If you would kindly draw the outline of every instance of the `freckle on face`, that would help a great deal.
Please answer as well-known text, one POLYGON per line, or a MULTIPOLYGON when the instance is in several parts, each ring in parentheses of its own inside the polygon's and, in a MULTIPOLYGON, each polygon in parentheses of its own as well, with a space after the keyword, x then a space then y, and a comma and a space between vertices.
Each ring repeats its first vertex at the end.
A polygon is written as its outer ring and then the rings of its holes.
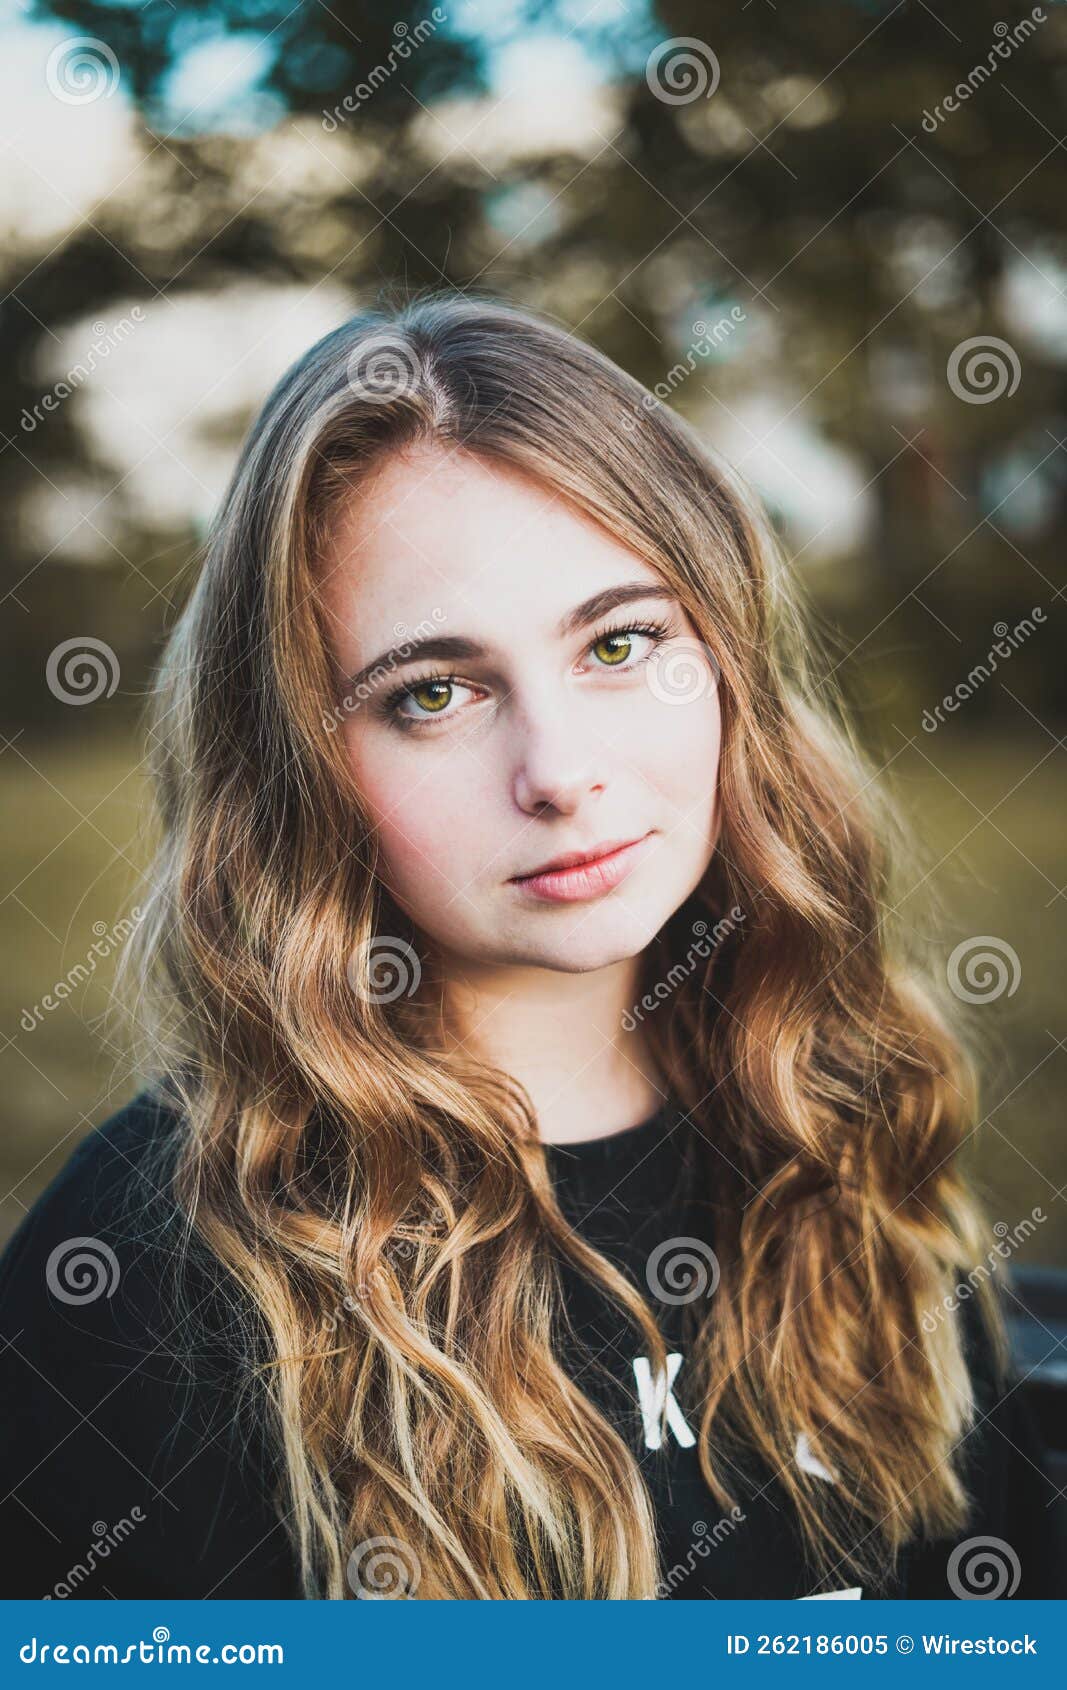
MULTIPOLYGON (((324 567, 322 594, 337 668, 349 675, 414 633, 469 636, 487 648, 484 659, 430 660, 396 668, 344 718, 345 749, 378 838, 381 876, 419 930, 460 957, 568 969, 598 967, 638 953, 700 882, 714 848, 721 716, 713 676, 689 701, 665 700, 649 683, 650 665, 614 673, 590 653, 596 627, 666 622, 673 639, 698 652, 696 630, 677 602, 645 598, 561 639, 558 624, 575 606, 610 587, 664 579, 649 564, 545 485, 462 453, 422 448, 391 459, 339 514, 324 567), (544 905, 520 894, 510 879, 564 852, 651 833, 640 862, 611 893, 567 905, 544 905), (388 692, 437 672, 458 677, 446 716, 408 731, 390 724, 376 707, 388 692)), ((654 643, 634 634, 636 653, 649 651, 654 643)))

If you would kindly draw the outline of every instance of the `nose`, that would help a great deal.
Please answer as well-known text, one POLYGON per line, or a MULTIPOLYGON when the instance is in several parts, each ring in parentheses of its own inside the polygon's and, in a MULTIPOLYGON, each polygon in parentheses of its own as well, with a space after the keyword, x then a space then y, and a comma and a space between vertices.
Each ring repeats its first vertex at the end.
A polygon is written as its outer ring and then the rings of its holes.
POLYGON ((588 734, 579 734, 572 713, 561 710, 549 714, 541 713, 538 720, 527 719, 518 725, 519 749, 514 779, 514 793, 517 804, 524 812, 533 814, 548 806, 563 814, 572 814, 592 795, 598 794, 604 790, 604 770, 602 760, 607 748, 594 743, 588 734))

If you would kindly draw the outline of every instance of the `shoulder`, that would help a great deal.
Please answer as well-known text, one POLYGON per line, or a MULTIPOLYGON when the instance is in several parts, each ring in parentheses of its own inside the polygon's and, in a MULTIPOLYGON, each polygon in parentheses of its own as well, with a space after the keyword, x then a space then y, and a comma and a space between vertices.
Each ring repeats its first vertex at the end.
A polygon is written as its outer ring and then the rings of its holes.
POLYGON ((86 1307, 113 1299, 124 1272, 135 1275, 147 1273, 154 1252, 172 1247, 179 1214, 169 1191, 169 1175, 182 1124, 178 1108, 147 1088, 83 1137, 24 1217, 0 1259, 0 1297, 5 1337, 20 1309, 49 1299, 66 1308, 86 1307))
MULTIPOLYGON (((971 1287, 965 1283, 957 1287, 953 1313, 964 1358, 967 1365, 979 1415, 998 1401, 1011 1380, 1012 1368, 1008 1347, 989 1309, 978 1295, 961 1295, 971 1287)), ((1004 1294, 995 1283, 991 1297, 1002 1321, 1004 1313, 1004 1294)))
POLYGON ((170 1185, 174 1161, 186 1128, 182 1111, 156 1094, 141 1092, 81 1141, 27 1214, 0 1261, 0 1532, 20 1545, 13 1595, 65 1589, 69 1568, 78 1571, 78 1594, 203 1596, 288 1588, 289 1574, 267 1497, 274 1479, 273 1458, 255 1413, 237 1284, 186 1225, 170 1185), (123 1534, 136 1522, 136 1541, 112 1546, 105 1570, 87 1574, 86 1549, 119 1514, 123 1534))
POLYGON ((182 1123, 179 1108, 161 1093, 146 1087, 84 1136, 73 1147, 56 1174, 40 1194, 18 1228, 2 1258, 6 1262, 16 1242, 24 1243, 45 1215, 80 1212, 87 1216, 121 1196, 121 1186, 133 1179, 146 1177, 149 1163, 157 1158, 168 1143, 175 1143, 182 1123))
MULTIPOLYGON (((967 1521, 958 1536, 912 1549, 908 1596, 959 1597, 988 1594, 1039 1597, 1049 1596, 1048 1571, 1053 1555, 1051 1504, 1056 1496, 1021 1376, 996 1325, 977 1296, 961 1298, 952 1312, 971 1380, 975 1410, 953 1453, 967 1499, 967 1521)), ((997 1286, 996 1305, 1003 1316, 1006 1292, 997 1286)))
MULTIPOLYGON (((175 1102, 146 1088, 82 1139, 23 1219, 0 1260, 0 1370, 9 1389, 12 1369, 20 1369, 17 1395, 23 1419, 32 1420, 39 1399, 50 1405, 57 1392, 70 1404, 107 1401, 107 1412, 120 1412, 109 1386, 134 1368, 146 1399, 155 1389, 192 1392, 229 1383, 241 1348, 235 1340, 243 1309, 232 1277, 188 1224, 173 1192, 173 1171, 185 1130, 184 1114, 175 1102)), ((133 1393, 123 1392, 121 1412, 136 1412, 133 1393)))

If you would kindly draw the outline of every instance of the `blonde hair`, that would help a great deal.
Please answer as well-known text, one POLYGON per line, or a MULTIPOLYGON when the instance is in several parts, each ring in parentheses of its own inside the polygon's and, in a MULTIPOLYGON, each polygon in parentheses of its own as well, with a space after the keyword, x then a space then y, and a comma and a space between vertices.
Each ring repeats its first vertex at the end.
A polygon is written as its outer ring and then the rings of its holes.
POLYGON ((695 1130, 701 1195, 713 1206, 720 1289, 694 1321, 687 1369, 698 1386, 700 1464, 715 1498, 730 1507, 735 1456, 753 1449, 771 1465, 794 1506, 816 1569, 843 1565, 875 1586, 909 1538, 958 1529, 968 1504, 954 1452, 974 1410, 959 1333, 950 1322, 921 1322, 980 1249, 979 1221, 953 1158, 977 1111, 973 1061, 891 918, 890 840, 909 862, 909 844, 811 658, 812 640, 772 538, 747 494, 680 418, 598 351, 536 314, 492 299, 444 292, 357 314, 318 342, 278 382, 249 433, 205 550, 202 571, 164 650, 150 723, 161 832, 127 963, 148 1048, 141 1065, 182 1118, 173 1190, 190 1229, 235 1280, 256 1397, 285 1476, 280 1504, 308 1596, 352 1596, 352 1563, 378 1547, 408 1560, 407 1591, 421 1598, 650 1598, 660 1582, 652 1501, 632 1450, 559 1362, 560 1258, 591 1277, 628 1313, 661 1371, 667 1354, 651 1308, 635 1284, 568 1227, 557 1205, 529 1097, 512 1078, 444 1045, 432 972, 413 996, 369 989, 380 935, 419 951, 420 941, 377 877, 374 835, 337 733, 326 731, 337 692, 320 604, 321 556, 339 509, 385 455, 422 443, 524 471, 600 524, 670 582, 717 662, 722 713, 721 838, 703 881, 644 954, 643 980, 673 982, 645 1027, 662 1071, 695 1130), (745 915, 697 968, 676 967, 695 920, 713 924, 737 905, 745 915), (839 1482, 815 1479, 793 1460, 799 1431, 839 1482))

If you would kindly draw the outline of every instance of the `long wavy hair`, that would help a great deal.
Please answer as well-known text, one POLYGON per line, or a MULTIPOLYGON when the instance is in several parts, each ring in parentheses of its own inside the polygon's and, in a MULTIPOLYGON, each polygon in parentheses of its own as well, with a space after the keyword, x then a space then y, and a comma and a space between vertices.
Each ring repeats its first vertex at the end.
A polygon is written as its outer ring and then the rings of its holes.
POLYGON ((722 716, 721 834, 702 883, 641 956, 643 983, 671 982, 645 1027, 661 1071, 693 1129, 699 1191, 712 1210, 721 1277, 715 1297, 688 1308, 701 1470, 724 1509, 746 1450, 766 1461, 792 1501, 815 1569, 847 1568, 874 1587, 909 1539, 959 1530, 969 1503, 956 1447, 974 1418, 973 1389, 957 1325, 927 1318, 981 1251, 980 1220, 954 1156, 977 1119, 976 1065, 950 1000, 893 916, 893 875, 916 855, 826 673, 815 672, 816 632, 756 502, 679 416, 600 352, 540 315, 491 298, 435 291, 361 311, 319 341, 275 385, 247 437, 153 687, 149 732, 160 829, 123 975, 132 979, 143 1074, 180 1115, 172 1191, 186 1228, 233 1284, 256 1401, 282 1476, 277 1498, 309 1598, 354 1595, 353 1564, 382 1544, 409 1560, 405 1591, 421 1598, 649 1598, 661 1583, 651 1499, 633 1451, 560 1364, 561 1259, 600 1284, 642 1334, 654 1368, 666 1369, 665 1342, 642 1290, 567 1225, 555 1199, 530 1097, 515 1080, 442 1039, 441 979, 380 877, 374 832, 346 759, 321 601, 323 552, 339 509, 387 454, 424 442, 528 473, 644 558, 674 589, 716 661, 722 716), (382 938, 427 963, 417 992, 374 989, 382 938), (737 905, 745 916, 695 966, 678 962, 697 920, 713 925, 737 905), (799 1431, 838 1483, 814 1477, 794 1460, 799 1431))

